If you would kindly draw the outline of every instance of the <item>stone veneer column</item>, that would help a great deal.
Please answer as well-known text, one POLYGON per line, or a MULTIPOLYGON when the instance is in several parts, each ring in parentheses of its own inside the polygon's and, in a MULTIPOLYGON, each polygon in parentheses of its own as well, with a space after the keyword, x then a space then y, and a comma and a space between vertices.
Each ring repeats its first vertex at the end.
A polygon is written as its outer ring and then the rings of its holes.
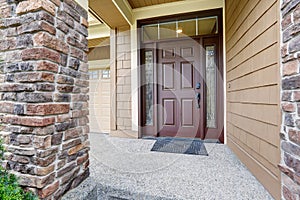
POLYGON ((299 66, 300 54, 300 0, 283 0, 281 6, 281 16, 282 42, 281 46, 282 68, 282 82, 281 103, 283 114, 283 118, 281 135, 281 139, 282 160, 279 166, 282 172, 282 199, 291 200, 296 200, 300 199, 300 75, 299 66))
POLYGON ((9 170, 20 178, 19 182, 23 186, 36 192, 41 199, 59 199, 65 193, 76 186, 89 176, 89 146, 88 135, 89 131, 88 122, 88 93, 87 36, 87 12, 72 0, 0 0, 0 29, 2 37, 0 41, 0 55, 3 61, 0 65, 0 134, 4 137, 4 141, 7 151, 3 165, 9 170))

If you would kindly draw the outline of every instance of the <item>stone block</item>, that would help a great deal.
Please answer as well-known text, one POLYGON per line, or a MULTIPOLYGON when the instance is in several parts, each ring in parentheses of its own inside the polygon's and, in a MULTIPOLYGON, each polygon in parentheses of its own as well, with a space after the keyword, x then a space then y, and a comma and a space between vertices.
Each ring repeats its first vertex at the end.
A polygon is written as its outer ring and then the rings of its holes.
POLYGON ((71 98, 70 94, 61 94, 55 93, 54 96, 54 102, 70 102, 71 98))
POLYGON ((77 138, 72 140, 67 140, 67 141, 63 143, 62 148, 62 150, 65 150, 80 144, 82 143, 81 139, 77 138))
POLYGON ((288 76, 293 75, 299 73, 299 62, 298 60, 295 60, 288 62, 284 64, 283 65, 283 76, 288 76))
POLYGON ((68 121, 61 123, 56 124, 55 127, 57 132, 61 132, 67 130, 68 130, 72 125, 73 127, 72 122, 73 121, 69 120, 68 121))
MULTIPOLYGON (((288 49, 290 53, 294 53, 295 52, 300 51, 300 35, 296 35, 298 36, 293 37, 289 43, 289 45, 288 49)), ((297 28, 298 31, 296 32, 299 33, 300 31, 300 22, 297 28)))
POLYGON ((49 185, 46 187, 38 191, 39 197, 43 198, 43 199, 49 196, 55 192, 59 187, 59 181, 57 181, 55 182, 50 185, 49 185))
POLYGON ((73 128, 65 131, 64 136, 64 140, 69 140, 77 138, 82 134, 82 130, 79 126, 79 128, 73 128))
POLYGON ((293 19, 295 24, 296 24, 300 23, 300 8, 299 3, 296 8, 293 12, 293 19))
POLYGON ((44 83, 39 83, 37 84, 36 85, 36 90, 38 91, 53 92, 55 91, 55 86, 54 84, 44 83))
POLYGON ((24 156, 14 155, 11 160, 15 162, 16 162, 23 164, 28 164, 30 161, 30 157, 24 156))
POLYGON ((36 175, 40 176, 44 176, 49 174, 53 172, 54 172, 55 168, 55 167, 54 163, 53 165, 50 165, 46 167, 37 167, 36 170, 36 175))
POLYGON ((298 75, 295 76, 283 79, 282 82, 282 89, 285 90, 297 89, 300 88, 300 76, 298 75))
POLYGON ((61 67, 63 68, 60 68, 60 72, 59 73, 64 75, 73 77, 74 78, 81 78, 80 75, 81 74, 77 71, 73 69, 65 67, 61 67))
POLYGON ((71 162, 73 163, 70 163, 66 166, 58 171, 57 173, 57 177, 61 177, 66 173, 70 171, 76 167, 76 163, 75 162, 71 162))
POLYGON ((69 48, 67 44, 63 41, 59 40, 55 37, 45 32, 39 32, 33 36, 34 45, 36 46, 40 46, 47 47, 51 49, 53 49, 59 52, 61 52, 65 54, 68 54, 69 50, 69 48))
POLYGON ((52 2, 44 0, 26 0, 28 1, 23 1, 19 3, 16 9, 16 13, 20 15, 21 14, 25 13, 32 12, 42 9, 48 12, 52 15, 55 16, 55 6, 52 2))
POLYGON ((33 48, 31 49, 27 49, 23 50, 21 56, 22 56, 22 60, 48 60, 56 63, 60 63, 61 61, 61 56, 58 52, 45 48, 33 48))
POLYGON ((286 15, 282 20, 281 25, 283 30, 284 30, 291 25, 292 25, 292 19, 290 14, 286 15))
POLYGON ((49 115, 59 114, 68 113, 70 109, 70 108, 69 104, 56 104, 50 103, 52 104, 43 104, 37 105, 39 104, 33 104, 27 105, 26 114, 29 115, 42 115, 40 116, 49 115))
POLYGON ((53 73, 43 72, 22 72, 24 73, 19 73, 14 75, 14 77, 16 82, 25 83, 42 82, 54 82, 55 77, 53 73))
POLYGON ((89 156, 88 154, 84 154, 83 156, 77 158, 77 165, 81 165, 82 164, 88 160, 89 156))
POLYGON ((17 101, 21 102, 36 103, 48 102, 52 102, 53 98, 51 93, 37 93, 39 92, 32 93, 24 92, 22 93, 18 93, 17 96, 17 101))
POLYGON ((0 113, 9 113, 13 114, 14 112, 14 103, 6 102, 0 102, 0 113))
POLYGON ((63 133, 57 133, 52 136, 51 145, 60 145, 62 142, 63 133))
POLYGON ((71 118, 71 114, 69 113, 65 114, 63 114, 56 116, 56 122, 59 123, 65 122, 70 120, 71 118))
POLYGON ((45 158, 57 153, 58 153, 58 147, 53 147, 43 150, 39 149, 41 150, 37 150, 36 155, 38 158, 45 158))
POLYGON ((59 85, 56 87, 59 92, 64 93, 72 93, 72 92, 74 88, 74 86, 66 85, 59 85))
POLYGON ((59 66, 58 68, 58 64, 56 64, 46 61, 40 61, 36 63, 37 67, 36 65, 36 70, 39 71, 45 71, 58 72, 59 66))
POLYGON ((283 110, 283 111, 288 112, 295 112, 296 108, 295 104, 291 103, 282 103, 281 106, 283 110))
MULTIPOLYGON (((0 92, 24 92, 24 91, 28 92, 29 91, 33 91, 35 90, 35 86, 32 84, 26 84, 10 83, 2 83, 4 84, 0 84, 0 92)), ((13 93, 9 93, 11 94, 13 93)))
POLYGON ((300 147, 297 145, 290 143, 291 142, 282 141, 281 144, 281 149, 285 152, 291 155, 300 155, 300 147))
POLYGON ((63 75, 58 75, 57 78, 56 82, 60 84, 64 84, 73 85, 74 83, 74 78, 63 75))
POLYGON ((34 148, 39 149, 47 149, 51 147, 51 136, 34 136, 33 139, 33 144, 34 148))
POLYGON ((35 157, 33 158, 33 162, 36 166, 45 167, 49 166, 49 165, 54 163, 56 159, 56 155, 55 154, 44 158, 35 157))
POLYGON ((75 27, 74 26, 74 19, 65 12, 64 12, 60 10, 58 10, 57 15, 58 19, 59 19, 64 22, 71 28, 75 27))
POLYGON ((295 143, 299 145, 300 145, 300 132, 295 130, 289 130, 288 135, 290 140, 295 143))
POLYGON ((75 21, 80 22, 80 15, 68 4, 64 2, 63 4, 62 2, 61 11, 62 11, 66 13, 74 19, 75 21))

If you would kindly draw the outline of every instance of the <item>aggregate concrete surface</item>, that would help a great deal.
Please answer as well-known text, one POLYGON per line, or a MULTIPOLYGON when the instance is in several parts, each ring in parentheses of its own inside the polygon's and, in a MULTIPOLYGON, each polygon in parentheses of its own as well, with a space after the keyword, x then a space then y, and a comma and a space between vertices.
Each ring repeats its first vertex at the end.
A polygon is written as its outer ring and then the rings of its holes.
POLYGON ((209 156, 191 155, 178 154, 155 152, 150 151, 156 140, 114 138, 104 134, 94 133, 90 135, 91 148, 90 157, 91 164, 90 167, 91 173, 90 178, 81 184, 89 186, 82 186, 66 195, 70 199, 72 193, 79 194, 75 191, 79 189, 82 194, 87 194, 82 187, 90 189, 92 196, 80 198, 80 195, 72 195, 79 199, 105 199, 109 200, 116 199, 178 199, 199 200, 222 199, 220 200, 249 199, 266 200, 273 199, 265 189, 258 181, 238 159, 226 145, 211 143, 204 143, 209 156), (95 190, 89 185, 96 185, 97 192, 95 195, 95 190))

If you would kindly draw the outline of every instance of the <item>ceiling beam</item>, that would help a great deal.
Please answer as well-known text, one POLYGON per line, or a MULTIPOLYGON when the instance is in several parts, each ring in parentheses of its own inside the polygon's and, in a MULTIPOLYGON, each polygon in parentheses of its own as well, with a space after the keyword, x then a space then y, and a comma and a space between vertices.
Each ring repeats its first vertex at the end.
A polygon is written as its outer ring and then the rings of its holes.
POLYGON ((96 14, 100 16, 100 17, 104 22, 106 24, 112 29, 114 29, 120 27, 129 26, 130 24, 124 16, 124 14, 120 12, 119 8, 116 5, 112 0, 100 0, 102 1, 96 0, 89 0, 89 6, 96 14))
POLYGON ((89 34, 88 39, 101 38, 105 37, 109 37, 110 35, 110 31, 109 27, 108 27, 104 24, 97 24, 99 25, 95 25, 89 26, 88 30, 89 34))
POLYGON ((112 0, 120 12, 129 24, 132 25, 133 23, 133 18, 132 9, 130 5, 127 0, 112 0))

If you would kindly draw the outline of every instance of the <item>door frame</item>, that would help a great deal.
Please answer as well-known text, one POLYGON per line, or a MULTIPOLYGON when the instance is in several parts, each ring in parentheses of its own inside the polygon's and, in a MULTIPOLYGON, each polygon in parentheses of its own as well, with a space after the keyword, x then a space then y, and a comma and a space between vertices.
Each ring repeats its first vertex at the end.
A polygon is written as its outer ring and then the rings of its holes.
MULTIPOLYGON (((198 17, 201 18, 205 17, 218 16, 218 34, 210 35, 206 35, 194 37, 189 37, 202 43, 204 39, 209 38, 215 37, 219 39, 218 60, 218 68, 220 72, 222 81, 222 85, 218 90, 218 96, 220 92, 221 97, 218 101, 221 102, 221 112, 217 114, 222 116, 218 121, 218 131, 220 135, 218 139, 221 143, 224 143, 224 115, 225 117, 224 108, 224 85, 223 58, 223 12, 221 8, 219 9, 215 9, 203 11, 173 15, 141 20, 137 21, 137 26, 139 31, 137 32, 138 46, 138 84, 138 114, 139 112, 138 121, 138 129, 140 137, 147 136, 152 136, 157 137, 158 129, 157 120, 153 120, 153 126, 144 126, 145 118, 144 111, 145 105, 144 96, 144 92, 143 87, 141 87, 143 79, 143 62, 142 64, 144 51, 152 50, 154 55, 153 66, 154 80, 157 79, 157 65, 156 67, 157 59, 157 51, 156 50, 159 42, 170 41, 177 41, 181 39, 179 38, 167 39, 161 40, 142 42, 142 30, 141 28, 143 25, 152 24, 159 22, 167 22, 177 20, 181 20, 194 18, 198 17)), ((154 101, 153 104, 157 103, 157 87, 153 87, 153 97, 154 101)), ((157 116, 157 109, 153 109, 153 116, 157 116)), ((204 135, 205 134, 210 130, 206 129, 204 135)), ((206 116, 206 113, 203 114, 206 116)))

